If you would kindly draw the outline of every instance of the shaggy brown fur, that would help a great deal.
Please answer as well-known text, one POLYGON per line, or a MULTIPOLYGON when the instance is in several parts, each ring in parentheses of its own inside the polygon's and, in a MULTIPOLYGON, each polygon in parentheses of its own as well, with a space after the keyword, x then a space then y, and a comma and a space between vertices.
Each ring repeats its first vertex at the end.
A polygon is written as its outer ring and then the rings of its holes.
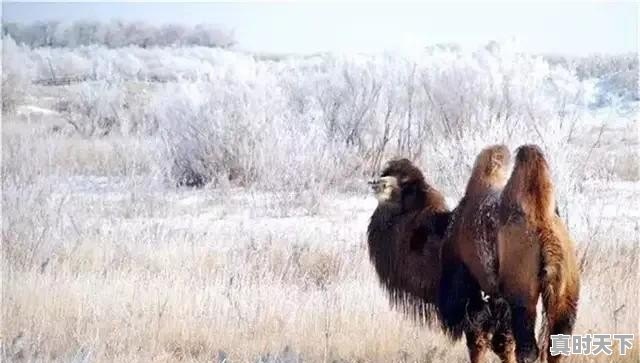
MULTIPOLYGON (((547 356, 551 334, 571 334, 575 320, 579 290, 579 279, 573 243, 557 212, 548 164, 539 148, 529 144, 518 149, 513 173, 508 180, 506 173, 509 160, 509 150, 501 145, 487 147, 478 155, 464 198, 454 212, 442 253, 442 271, 440 296, 449 300, 439 306, 459 309, 474 305, 472 297, 459 295, 447 285, 453 270, 462 265, 483 290, 491 294, 493 304, 506 300, 508 307, 506 312, 493 309, 488 315, 477 309, 467 312, 467 318, 480 324, 463 324, 472 362, 480 362, 488 348, 490 335, 493 343, 497 337, 506 344, 491 347, 506 361, 531 362, 537 360, 539 351, 534 335, 537 299, 541 296, 547 318, 542 357, 557 362, 561 356, 547 356), (498 324, 493 325, 481 324, 488 319, 498 324), (459 301, 451 301, 451 296, 458 297, 459 301)), ((447 316, 459 319, 447 323, 450 327, 460 323, 460 313, 448 312, 447 316)))
POLYGON ((443 258, 452 258, 456 261, 463 261, 481 287, 486 293, 493 294, 497 293, 497 263, 495 250, 496 246, 497 232, 498 209, 500 194, 507 181, 507 168, 510 162, 510 151, 505 145, 495 145, 483 149, 476 158, 470 179, 467 185, 464 197, 454 211, 450 228, 447 237, 446 254, 443 258))
MULTIPOLYGON (((534 335, 537 299, 541 294, 547 319, 542 356, 546 358, 551 334, 571 334, 575 320, 579 290, 579 279, 573 244, 564 225, 558 215, 548 166, 541 151, 537 147, 526 145, 518 148, 513 175, 507 180, 506 173, 511 154, 503 144, 485 148, 478 156, 463 199, 452 214, 447 211, 442 195, 426 184, 420 171, 406 159, 391 162, 373 186, 380 203, 372 217, 368 232, 370 257, 381 281, 389 293, 393 303, 408 302, 412 310, 426 313, 430 321, 437 314, 446 333, 457 340, 464 332, 472 363, 483 362, 489 349, 497 353, 503 362, 532 362, 537 358, 538 350, 534 335), (484 299, 483 291, 493 295, 488 301, 484 299)), ((550 362, 557 362, 561 356, 547 356, 550 362)))
POLYGON ((368 231, 369 252, 380 281, 388 292, 392 303, 415 316, 419 314, 432 324, 438 316, 442 328, 454 339, 459 339, 465 333, 473 363, 483 361, 485 351, 490 347, 499 354, 504 362, 514 363, 514 345, 511 336, 498 333, 491 337, 491 332, 496 330, 491 322, 509 320, 494 313, 505 310, 496 303, 483 300, 479 285, 463 264, 448 272, 445 282, 441 275, 440 255, 443 238, 451 217, 442 195, 425 182, 421 172, 406 159, 391 161, 380 177, 371 183, 379 203, 371 219, 368 231), (442 296, 438 292, 447 290, 448 295, 442 296), (460 301, 465 305, 454 305, 460 301))
POLYGON ((390 161, 378 179, 370 182, 379 201, 378 205, 372 216, 368 229, 368 237, 369 255, 381 283, 388 293, 392 304, 407 312, 425 317, 427 322, 433 322, 437 316, 435 307, 440 271, 439 255, 443 236, 449 219, 449 212, 442 194, 426 183, 422 173, 407 159, 390 161))
MULTIPOLYGON (((541 150, 536 145, 524 145, 518 148, 513 172, 503 192, 500 205, 500 230, 498 234, 499 272, 499 281, 501 293, 509 300, 513 316, 513 329, 518 347, 518 359, 524 361, 528 360, 536 350, 534 330, 536 315, 536 304, 541 294, 546 317, 547 331, 544 338, 542 357, 546 356, 550 345, 550 335, 559 334, 571 334, 576 317, 579 292, 579 272, 576 260, 574 244, 564 224, 557 214, 552 182, 548 165, 541 150)), ((558 362, 562 356, 550 356, 546 357, 551 362, 558 362)))
POLYGON ((440 297, 439 308, 448 311, 444 316, 446 327, 455 327, 448 333, 455 338, 462 330, 465 334, 470 356, 472 362, 483 362, 489 347, 498 354, 503 362, 515 362, 515 346, 510 331, 509 307, 504 300, 498 298, 498 263, 496 247, 497 241, 500 194, 507 181, 507 168, 510 162, 510 153, 506 145, 495 145, 483 149, 477 157, 463 198, 452 214, 452 218, 442 250, 442 275, 439 293, 440 297), (466 293, 460 293, 460 288, 449 283, 462 270, 467 272, 483 291, 493 296, 487 308, 477 301, 477 294, 472 287, 466 289, 466 293))

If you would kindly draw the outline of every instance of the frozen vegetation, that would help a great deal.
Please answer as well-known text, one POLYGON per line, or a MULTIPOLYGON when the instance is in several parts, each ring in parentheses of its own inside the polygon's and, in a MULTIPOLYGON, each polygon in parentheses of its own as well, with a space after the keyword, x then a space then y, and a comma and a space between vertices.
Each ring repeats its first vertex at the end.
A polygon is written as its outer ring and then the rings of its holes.
MULTIPOLYGON (((368 260, 364 231, 376 203, 366 188, 366 181, 389 158, 403 155, 419 163, 428 179, 448 196, 452 208, 461 194, 476 152, 490 143, 503 142, 514 148, 523 143, 539 143, 551 161, 561 212, 577 242, 584 284, 576 329, 580 333, 638 333, 639 202, 637 58, 625 56, 570 58, 530 55, 496 42, 468 52, 454 47, 434 47, 403 53, 263 56, 210 47, 167 45, 160 40, 144 45, 134 42, 39 43, 19 37, 3 39, 2 123, 2 358, 7 361, 112 362, 218 361, 235 362, 353 362, 466 361, 466 348, 390 309, 368 260)), ((619 360, 638 361, 638 339, 632 354, 619 360)), ((611 357, 601 356, 588 361, 605 362, 611 357)))
POLYGON ((95 44, 100 44, 112 48, 128 46, 150 47, 157 46, 190 46, 197 45, 202 46, 227 48, 235 45, 234 33, 212 24, 200 24, 193 26, 187 26, 180 24, 152 24, 139 21, 135 22, 128 22, 117 20, 106 22, 84 20, 72 22, 64 21, 42 21, 29 24, 3 22, 2 29, 2 34, 12 37, 18 42, 33 48, 40 47, 66 47, 70 48, 95 44))

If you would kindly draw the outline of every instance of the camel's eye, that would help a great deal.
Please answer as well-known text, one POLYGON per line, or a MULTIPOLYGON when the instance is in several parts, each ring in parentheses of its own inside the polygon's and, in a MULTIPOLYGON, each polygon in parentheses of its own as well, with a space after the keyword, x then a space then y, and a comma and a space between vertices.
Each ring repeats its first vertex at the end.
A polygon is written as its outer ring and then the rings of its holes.
POLYGON ((380 178, 380 182, 384 185, 385 188, 394 188, 398 186, 398 179, 394 177, 390 176, 385 176, 380 178))

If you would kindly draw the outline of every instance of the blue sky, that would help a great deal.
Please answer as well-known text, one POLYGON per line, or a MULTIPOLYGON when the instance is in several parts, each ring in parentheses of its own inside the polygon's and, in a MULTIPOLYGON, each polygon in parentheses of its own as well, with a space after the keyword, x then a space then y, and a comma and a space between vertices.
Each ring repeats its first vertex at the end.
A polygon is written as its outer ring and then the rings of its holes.
POLYGON ((638 46, 638 4, 631 2, 574 2, 526 2, 372 3, 301 2, 293 3, 118 3, 110 2, 88 3, 3 3, 3 21, 31 22, 39 20, 117 19, 146 21, 152 23, 214 23, 234 30, 240 49, 255 51, 301 53, 324 51, 378 51, 433 44, 454 42, 466 47, 473 47, 491 40, 505 40, 516 39, 523 50, 535 52, 574 54, 635 52, 638 46))

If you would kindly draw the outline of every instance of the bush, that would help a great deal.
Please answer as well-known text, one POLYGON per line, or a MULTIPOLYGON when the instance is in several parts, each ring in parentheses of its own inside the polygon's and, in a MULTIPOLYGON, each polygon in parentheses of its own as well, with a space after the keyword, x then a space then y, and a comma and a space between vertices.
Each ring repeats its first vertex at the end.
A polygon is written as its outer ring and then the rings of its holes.
POLYGON ((133 83, 115 81, 106 81, 86 82, 70 87, 69 94, 62 100, 57 103, 56 107, 70 126, 73 131, 84 137, 102 137, 112 134, 128 135, 133 134, 151 134, 157 130, 157 126, 149 108, 150 96, 148 91, 143 86, 133 83))
POLYGON ((85 137, 90 137, 95 136, 100 137, 108 135, 119 128, 122 122, 120 112, 123 108, 125 100, 124 95, 120 87, 116 84, 109 82, 97 82, 92 84, 88 83, 83 83, 75 87, 68 98, 57 105, 58 110, 64 113, 65 119, 73 128, 77 133, 85 137))
POLYGON ((257 119, 252 123, 245 110, 249 105, 239 103, 246 98, 239 94, 235 97, 230 89, 225 89, 224 85, 208 84, 171 84, 156 96, 154 103, 160 132, 160 160, 166 161, 165 169, 166 175, 178 185, 201 186, 212 181, 218 182, 222 178, 234 180, 241 184, 246 184, 255 180, 255 171, 251 162, 260 138, 260 125, 257 119))
POLYGON ((595 80, 597 92, 593 106, 598 107, 613 105, 626 102, 639 101, 638 87, 639 63, 637 54, 629 53, 624 54, 612 55, 603 55, 599 54, 581 57, 547 56, 546 59, 552 64, 559 64, 575 73, 579 80, 595 80))
POLYGON ((2 40, 2 108, 3 112, 9 112, 15 110, 15 107, 20 104, 28 93, 31 81, 31 76, 29 73, 30 67, 25 48, 17 45, 15 41, 10 36, 5 36, 2 40))
POLYGON ((345 57, 324 56, 275 62, 250 60, 225 64, 209 74, 209 81, 184 84, 167 84, 156 97, 155 116, 159 123, 161 146, 158 160, 164 164, 168 179, 178 185, 200 185, 230 180, 239 185, 249 185, 272 191, 289 191, 298 196, 304 190, 319 190, 366 178, 379 170, 383 161, 395 156, 409 157, 424 166, 429 178, 450 195, 459 195, 470 170, 474 155, 487 144, 501 142, 513 146, 533 142, 541 145, 549 155, 563 187, 573 188, 583 172, 566 166, 580 162, 579 155, 567 153, 563 151, 588 100, 585 85, 564 68, 551 66, 541 58, 519 53, 507 47, 492 45, 466 54, 456 49, 421 53, 415 56, 387 55, 345 57))
POLYGON ((31 55, 39 64, 49 57, 56 63, 60 54, 74 54, 92 67, 93 78, 106 80, 82 83, 67 100, 66 114, 75 130, 88 137, 113 133, 156 134, 157 148, 156 159, 166 178, 173 185, 201 186, 209 183, 248 186, 279 193, 286 203, 299 201, 310 189, 317 192, 362 181, 378 171, 384 161, 396 156, 408 157, 425 167, 429 179, 451 196, 458 196, 470 169, 473 157, 486 144, 501 142, 515 147, 526 142, 540 143, 550 157, 560 185, 571 189, 590 171, 582 167, 586 153, 581 149, 568 154, 564 150, 589 99, 590 81, 581 81, 568 69, 560 65, 550 65, 544 58, 518 52, 507 45, 492 44, 468 53, 452 47, 422 51, 413 54, 321 55, 310 57, 284 57, 275 61, 222 50, 198 47, 171 49, 111 49, 96 47, 67 50, 45 48, 32 51, 31 55), (163 80, 158 82, 133 82, 130 78, 163 80))

